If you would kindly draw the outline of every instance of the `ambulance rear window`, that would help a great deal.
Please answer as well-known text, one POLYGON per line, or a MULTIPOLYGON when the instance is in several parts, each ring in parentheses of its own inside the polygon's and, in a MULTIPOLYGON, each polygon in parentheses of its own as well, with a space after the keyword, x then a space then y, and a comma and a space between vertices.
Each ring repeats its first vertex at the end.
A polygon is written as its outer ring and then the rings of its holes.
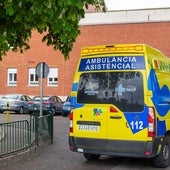
POLYGON ((79 103, 90 104, 112 104, 119 108, 121 111, 126 112, 139 112, 143 111, 144 107, 144 101, 143 82, 143 78, 141 72, 133 71, 128 71, 124 72, 122 71, 120 72, 103 72, 89 73, 85 73, 81 74, 79 84, 78 92, 77 97, 77 102, 79 103))

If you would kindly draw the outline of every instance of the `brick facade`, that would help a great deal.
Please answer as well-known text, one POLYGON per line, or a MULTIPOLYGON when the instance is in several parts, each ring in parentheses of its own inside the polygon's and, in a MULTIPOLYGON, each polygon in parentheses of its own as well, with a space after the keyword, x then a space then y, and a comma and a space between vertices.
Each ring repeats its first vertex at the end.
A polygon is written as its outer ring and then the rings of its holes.
POLYGON ((3 56, 3 59, 0 63, 0 75, 1 79, 0 84, 0 95, 7 93, 24 93, 30 95, 39 95, 40 91, 40 87, 32 87, 28 86, 28 68, 35 67, 39 62, 43 62, 47 63, 49 67, 53 67, 58 68, 59 72, 58 81, 58 87, 48 87, 45 79, 44 78, 43 94, 53 94, 61 96, 66 96, 70 94, 72 84, 75 70, 79 57, 81 47, 92 45, 114 44, 121 43, 145 43, 158 49, 166 55, 170 57, 170 50, 169 46, 170 38, 170 22, 150 22, 146 23, 117 24, 101 25, 89 25, 80 27, 81 31, 81 35, 77 39, 75 43, 72 51, 70 54, 70 59, 66 61, 59 51, 53 51, 52 47, 48 47, 43 43, 41 43, 42 36, 34 31, 30 40, 31 49, 27 51, 22 54, 19 53, 9 52, 7 56, 3 56), (11 87, 7 86, 7 68, 17 68, 17 87, 11 87))

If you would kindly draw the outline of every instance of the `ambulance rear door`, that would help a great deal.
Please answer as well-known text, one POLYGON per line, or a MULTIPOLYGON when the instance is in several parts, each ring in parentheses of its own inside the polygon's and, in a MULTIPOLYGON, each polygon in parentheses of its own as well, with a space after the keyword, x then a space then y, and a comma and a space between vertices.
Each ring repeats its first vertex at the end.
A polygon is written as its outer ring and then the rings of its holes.
POLYGON ((73 120, 74 118, 74 128, 74 137, 76 137, 75 143, 79 146, 85 147, 88 148, 95 148, 104 149, 105 151, 107 140, 108 116, 107 118, 108 112, 107 94, 108 84, 108 72, 102 72, 98 71, 100 72, 87 72, 81 73, 79 81, 79 85, 77 93, 77 107, 74 111, 73 120))
POLYGON ((108 121, 107 119, 108 125, 108 137, 107 135, 108 143, 108 147, 113 149, 113 150, 117 149, 117 147, 121 145, 121 142, 124 143, 121 147, 125 150, 130 146, 124 144, 128 141, 141 141, 142 141, 146 140, 147 134, 148 118, 147 113, 147 109, 144 103, 144 87, 145 71, 136 71, 138 70, 131 71, 125 70, 127 71, 120 71, 110 72, 109 75, 109 85, 110 93, 108 90, 108 100, 109 106, 108 121), (115 141, 119 141, 116 145, 115 141))

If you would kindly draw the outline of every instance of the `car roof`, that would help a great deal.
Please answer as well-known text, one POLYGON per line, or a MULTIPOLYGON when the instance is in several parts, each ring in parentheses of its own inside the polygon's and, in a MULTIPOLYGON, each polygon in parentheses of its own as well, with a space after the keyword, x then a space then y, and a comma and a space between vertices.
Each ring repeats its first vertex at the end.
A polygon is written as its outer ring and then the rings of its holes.
MULTIPOLYGON (((41 97, 45 100, 47 100, 51 97, 53 96, 43 96, 41 97)), ((40 96, 35 96, 34 95, 33 100, 35 99, 36 100, 40 100, 40 96)), ((57 97, 57 96, 56 95, 56 97, 57 97)))
POLYGON ((6 95, 2 96, 2 98, 7 98, 16 99, 24 94, 4 94, 6 95))

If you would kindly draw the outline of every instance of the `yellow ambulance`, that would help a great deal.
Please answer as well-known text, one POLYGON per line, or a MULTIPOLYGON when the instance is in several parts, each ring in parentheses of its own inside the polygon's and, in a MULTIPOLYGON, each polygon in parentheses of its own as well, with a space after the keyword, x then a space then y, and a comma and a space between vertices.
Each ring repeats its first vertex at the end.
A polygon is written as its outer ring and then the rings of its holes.
POLYGON ((81 49, 81 56, 75 74, 71 95, 71 103, 73 107, 70 117, 70 123, 69 144, 71 151, 83 153, 85 158, 88 160, 97 160, 102 155, 108 155, 141 158, 152 158, 153 164, 157 167, 167 167, 170 162, 170 59, 158 50, 144 44, 116 44, 112 45, 108 45, 85 47, 81 49))

